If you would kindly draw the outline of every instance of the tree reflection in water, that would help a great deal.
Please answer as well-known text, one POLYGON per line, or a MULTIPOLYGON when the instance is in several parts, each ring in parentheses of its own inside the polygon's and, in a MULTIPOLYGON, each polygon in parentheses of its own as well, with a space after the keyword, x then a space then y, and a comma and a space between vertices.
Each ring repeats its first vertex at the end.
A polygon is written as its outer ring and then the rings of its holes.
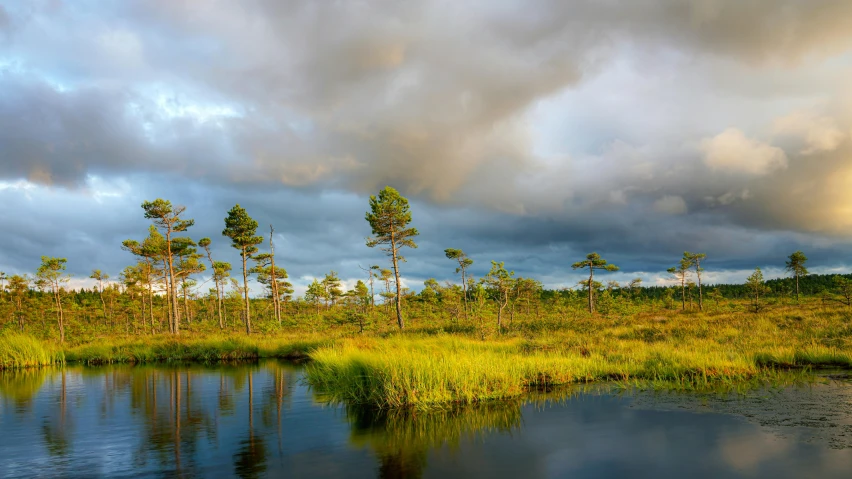
MULTIPOLYGON (((694 391, 688 394, 643 392, 629 387, 620 393, 634 398, 618 398, 610 384, 581 385, 528 395, 519 400, 494 402, 430 412, 411 410, 386 411, 321 403, 325 395, 302 384, 298 367, 274 361, 254 363, 204 365, 192 364, 127 365, 7 371, 0 373, 0 476, 89 476, 248 477, 422 477, 425 471, 461 478, 488 469, 490 477, 559 474, 580 467, 579 476, 595 477, 608 467, 639 467, 663 453, 671 472, 689 466, 678 461, 692 450, 711 451, 701 456, 723 458, 702 463, 709 477, 726 477, 736 468, 806 472, 816 465, 821 477, 845 477, 852 455, 834 455, 833 463, 818 459, 833 453, 825 448, 789 441, 779 445, 759 429, 741 421, 680 413, 641 412, 646 402, 653 406, 670 403, 701 406, 708 402, 694 391), (546 462, 557 451, 575 458, 555 463, 546 462), (746 448, 743 443, 761 446, 764 455, 747 463, 743 457, 758 457, 755 447, 746 448), (554 405, 580 394, 584 400, 554 405), (829 468, 835 463, 846 468, 841 473, 829 468)), ((818 399, 821 404, 836 403, 824 434, 832 440, 852 429, 848 407, 852 388, 822 385, 796 393, 785 376, 779 376, 782 394, 765 398, 764 389, 775 390, 774 385, 737 383, 736 390, 710 391, 711 397, 719 396, 719 411, 740 410, 761 417, 756 410, 776 408, 770 417, 793 417, 785 411, 803 411, 799 423, 808 420, 818 399), (741 399, 747 388, 757 388, 752 400, 741 399)))
POLYGON ((429 451, 444 446, 456 448, 462 439, 472 439, 495 432, 504 433, 520 430, 522 421, 519 401, 509 401, 462 407, 445 410, 425 412, 410 410, 379 410, 361 407, 347 407, 346 411, 351 427, 351 444, 361 447, 370 447, 375 453, 379 461, 379 475, 383 478, 412 478, 421 477, 426 465, 429 451))

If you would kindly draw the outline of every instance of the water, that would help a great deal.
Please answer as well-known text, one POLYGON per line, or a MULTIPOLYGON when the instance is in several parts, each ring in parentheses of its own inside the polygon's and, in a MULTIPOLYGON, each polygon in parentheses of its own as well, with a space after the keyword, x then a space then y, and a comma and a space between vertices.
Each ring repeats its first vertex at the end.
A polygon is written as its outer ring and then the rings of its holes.
POLYGON ((301 368, 270 360, 259 364, 218 366, 124 366, 0 372, 0 477, 423 477, 449 478, 619 477, 838 477, 849 478, 852 470, 852 382, 828 377, 804 386, 757 390, 738 397, 631 392, 622 394, 603 387, 566 389, 559 393, 433 414, 389 413, 325 405, 301 381, 301 368))

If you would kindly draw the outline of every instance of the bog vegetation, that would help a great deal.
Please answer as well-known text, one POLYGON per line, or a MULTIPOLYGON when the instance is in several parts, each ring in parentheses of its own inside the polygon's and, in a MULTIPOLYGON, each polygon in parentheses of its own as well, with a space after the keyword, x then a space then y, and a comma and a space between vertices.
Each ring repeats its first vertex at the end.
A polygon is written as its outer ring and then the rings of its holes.
POLYGON ((390 187, 371 197, 366 217, 373 233, 366 246, 383 248, 389 264, 364 266, 364 277, 347 291, 334 270, 311 283, 302 297, 295 297, 285 269, 276 261, 272 225, 266 237, 258 233, 259 223, 237 204, 225 216, 222 241, 229 241, 239 254, 238 270, 210 253, 214 238, 193 239, 186 209, 161 199, 143 203, 143 215, 152 222, 146 236, 121 243, 131 263, 114 278, 96 268, 92 272, 95 288, 69 290, 66 258, 42 257, 34 275, 0 273, 0 369, 78 360, 87 363, 241 359, 264 357, 312 358, 307 379, 334 400, 391 407, 405 406, 428 407, 509 397, 559 384, 607 379, 661 381, 687 388, 758 377, 773 368, 827 365, 846 367, 852 363, 852 275, 809 275, 804 253, 796 251, 785 260, 789 278, 766 280, 759 268, 741 285, 702 285, 706 254, 689 252, 673 260, 670 285, 643 287, 639 278, 624 284, 600 280, 618 268, 596 253, 566 261, 566 265, 589 273, 574 289, 550 290, 533 278, 517 277, 503 262, 491 261, 490 271, 479 279, 470 273, 475 261, 459 248, 445 249, 448 272, 458 275, 457 283, 428 280, 417 294, 400 286, 404 248, 416 248, 414 228, 407 200, 390 187), (249 295, 251 280, 262 286, 263 295, 249 295))

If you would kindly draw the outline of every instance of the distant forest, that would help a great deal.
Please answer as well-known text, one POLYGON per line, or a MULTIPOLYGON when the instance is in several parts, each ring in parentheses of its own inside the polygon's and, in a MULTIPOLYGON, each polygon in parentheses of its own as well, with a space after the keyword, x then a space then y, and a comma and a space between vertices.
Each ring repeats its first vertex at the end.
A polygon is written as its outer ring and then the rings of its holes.
MULTIPOLYGON (((800 278, 800 294, 804 296, 818 296, 834 291, 837 287, 835 278, 839 277, 852 281, 852 274, 811 274, 800 278)), ((632 298, 638 300, 662 300, 674 293, 680 294, 680 286, 674 284, 674 279, 671 285, 638 286, 629 291, 632 298)), ((744 282, 743 284, 710 284, 702 286, 705 292, 718 291, 719 297, 727 299, 747 299, 750 293, 747 286, 744 282)), ((795 295, 795 278, 777 278, 764 281, 771 295, 777 297, 783 297, 795 295)), ((561 295, 577 295, 577 290, 561 289, 551 289, 543 288, 541 292, 541 300, 546 301, 550 300, 561 295)), ((77 293, 84 297, 98 298, 99 293, 97 287, 88 288, 81 288, 77 293)), ((613 296, 628 295, 628 289, 621 287, 617 288, 610 286, 609 291, 613 296)), ((691 284, 687 286, 687 295, 697 294, 697 285, 691 284)), ((419 295, 410 293, 406 293, 407 298, 416 300, 419 295)), ((32 296, 38 295, 39 291, 31 291, 32 296)))
MULTIPOLYGON (((841 277, 852 281, 852 274, 810 274, 799 278, 800 295, 817 296, 836 289, 835 278, 841 277)), ((703 285, 706 291, 718 290, 720 297, 727 299, 744 299, 750 296, 747 284, 742 284, 713 284, 703 285)), ((789 277, 765 280, 765 285, 769 288, 770 294, 780 297, 795 295, 795 278, 789 277)), ((672 289, 680 287, 673 284, 662 286, 643 286, 636 289, 634 296, 654 300, 661 299, 667 296, 672 289)), ((544 294, 555 294, 554 290, 546 290, 544 294)))

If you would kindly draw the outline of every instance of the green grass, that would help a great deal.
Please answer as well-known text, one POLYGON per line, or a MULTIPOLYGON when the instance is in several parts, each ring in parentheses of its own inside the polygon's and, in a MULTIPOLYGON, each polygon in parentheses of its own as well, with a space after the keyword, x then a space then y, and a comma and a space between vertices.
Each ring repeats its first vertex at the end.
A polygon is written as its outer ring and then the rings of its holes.
POLYGON ((433 408, 445 405, 515 397, 532 390, 572 383, 615 379, 625 381, 633 379, 667 381, 689 387, 718 380, 733 381, 748 379, 759 373, 761 368, 745 356, 715 349, 708 343, 692 342, 688 348, 678 349, 669 344, 649 344, 633 341, 619 341, 611 343, 608 351, 589 353, 569 350, 555 351, 530 351, 528 342, 518 339, 495 342, 485 342, 449 336, 418 338, 393 338, 380 341, 344 341, 331 347, 321 348, 311 353, 312 361, 308 366, 307 379, 315 388, 326 393, 331 400, 389 408, 412 406, 418 408, 433 408))
POLYGON ((306 326, 283 327, 251 335, 195 331, 176 338, 165 334, 150 336, 99 336, 60 348, 52 342, 41 343, 28 336, 10 335, 0 337, 0 369, 42 365, 64 360, 88 364, 194 361, 204 362, 265 358, 311 359, 305 376, 317 393, 328 400, 384 408, 445 409, 454 405, 510 398, 559 385, 613 380, 625 385, 642 384, 661 389, 702 390, 710 388, 734 389, 740 384, 770 377, 779 370, 821 367, 852 368, 852 308, 825 307, 813 302, 799 306, 779 306, 757 314, 720 308, 706 312, 640 311, 622 315, 554 314, 519 317, 503 332, 471 315, 469 321, 416 318, 403 334, 386 325, 361 335, 348 325, 318 331, 306 326))
POLYGON ((27 335, 5 334, 0 337, 0 369, 11 369, 50 365, 68 361, 91 365, 122 363, 140 363, 178 361, 189 361, 206 362, 268 358, 281 358, 295 360, 307 359, 310 352, 319 347, 331 344, 332 339, 312 335, 284 336, 269 338, 258 336, 223 336, 186 337, 176 338, 168 336, 138 338, 108 338, 92 343, 67 346, 61 349, 27 335))
POLYGON ((0 370, 5 369, 25 368, 43 366, 64 362, 64 354, 60 351, 58 352, 53 350, 40 341, 30 336, 21 334, 7 333, 0 336, 0 370))
POLYGON ((129 340, 112 340, 94 344, 86 344, 70 347, 65 353, 67 360, 91 365, 117 363, 140 363, 164 361, 194 361, 205 362, 267 358, 306 359, 309 352, 319 347, 330 343, 330 339, 314 336, 281 336, 273 338, 267 338, 257 335, 249 337, 236 335, 232 336, 211 335, 203 337, 188 337, 176 338, 165 336, 151 337, 129 340))
POLYGON ((346 339, 312 352, 306 379, 328 400, 386 408, 431 409, 495 399, 505 399, 562 384, 609 380, 664 389, 701 390, 717 387, 735 388, 737 384, 772 377, 777 370, 820 367, 852 368, 852 333, 849 310, 806 310, 783 308, 765 314, 707 313, 671 313, 664 315, 639 315, 623 318, 583 318, 558 324, 520 325, 508 334, 492 335, 486 340, 429 330, 381 338, 346 339))

